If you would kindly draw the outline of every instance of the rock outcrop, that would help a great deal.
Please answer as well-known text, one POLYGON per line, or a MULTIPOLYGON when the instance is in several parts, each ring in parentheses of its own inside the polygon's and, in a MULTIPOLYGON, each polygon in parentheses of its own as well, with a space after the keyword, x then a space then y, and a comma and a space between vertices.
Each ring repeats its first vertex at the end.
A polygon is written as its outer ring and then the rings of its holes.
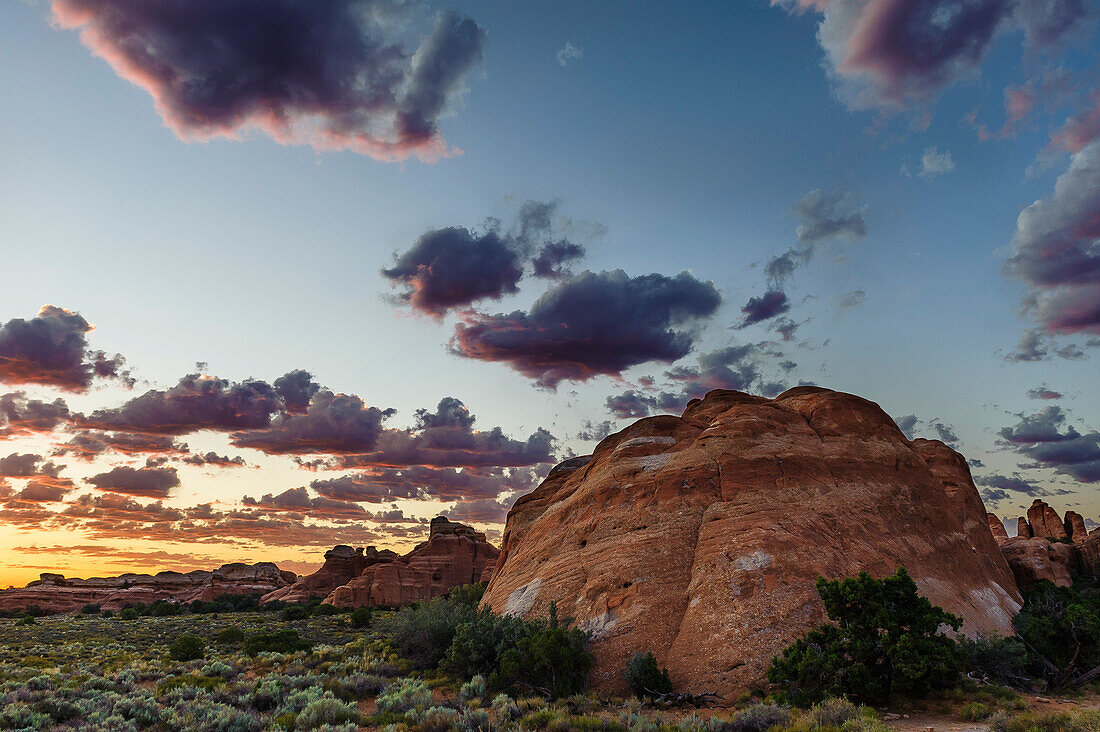
POLYGON ((280 600, 291 602, 302 602, 315 595, 324 597, 324 602, 343 607, 374 606, 397 607, 443 595, 453 587, 487 580, 498 558, 499 550, 487 542, 484 534, 464 525, 439 516, 431 521, 428 540, 402 557, 389 550, 378 551, 373 546, 363 550, 339 545, 325 554, 326 562, 318 572, 302 578, 293 585, 265 596, 261 601, 280 600))
POLYGON ((291 584, 298 578, 296 574, 281 570, 273 563, 261 562, 256 564, 230 563, 212 571, 199 570, 186 573, 167 571, 154 574, 124 574, 116 577, 79 579, 67 579, 62 574, 46 573, 25 587, 0 591, 0 610, 19 610, 34 606, 47 613, 68 613, 80 611, 87 604, 97 604, 103 609, 115 610, 128 605, 147 604, 160 600, 188 603, 199 600, 210 601, 225 595, 264 594, 291 584))
MULTIPOLYGON (((1056 510, 1040 499, 1035 499, 1026 516, 1019 518, 1017 535, 1012 537, 1005 535, 996 538, 1021 590, 1031 589, 1039 581, 1046 580, 1060 586, 1070 586, 1079 574, 1096 575, 1100 570, 1100 535, 1095 531, 1091 534, 1087 531, 1082 515, 1068 510, 1063 521, 1056 510)), ((994 514, 990 514, 990 522, 999 521, 994 514)))
POLYGON ((881 577, 905 566, 925 596, 964 619, 964 632, 996 631, 1006 635, 1022 598, 991 531, 964 458, 939 441, 908 440, 884 411, 869 400, 816 387, 797 387, 771 400, 722 389, 690 402, 683 415, 645 418, 600 442, 592 456, 558 465, 535 491, 521 498, 509 513, 501 555, 483 601, 495 611, 527 617, 545 615, 551 602, 593 634, 597 662, 592 679, 601 690, 621 688, 624 663, 634 651, 652 650, 680 690, 717 691, 727 697, 761 682, 771 657, 825 617, 814 584, 817 577, 842 578, 864 570, 881 577))

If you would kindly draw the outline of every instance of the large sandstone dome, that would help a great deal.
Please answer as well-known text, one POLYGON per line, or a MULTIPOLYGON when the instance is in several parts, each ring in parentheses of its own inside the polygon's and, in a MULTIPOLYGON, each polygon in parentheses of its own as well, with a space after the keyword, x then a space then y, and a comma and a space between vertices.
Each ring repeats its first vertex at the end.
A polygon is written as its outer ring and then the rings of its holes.
POLYGON ((762 682, 770 657, 825 617, 813 584, 818 576, 841 578, 866 570, 879 577, 905 566, 925 596, 964 619, 964 632, 993 631, 1008 635, 1021 599, 1012 574, 993 537, 964 458, 939 441, 908 440, 880 406, 859 397, 815 387, 797 387, 772 400, 732 391, 715 391, 689 404, 683 415, 646 418, 603 440, 590 458, 577 458, 557 466, 537 489, 518 501, 508 516, 501 555, 483 601, 497 611, 527 617, 545 615, 551 602, 594 634, 595 684, 602 689, 622 688, 621 671, 632 652, 652 650, 681 689, 731 694, 762 682))

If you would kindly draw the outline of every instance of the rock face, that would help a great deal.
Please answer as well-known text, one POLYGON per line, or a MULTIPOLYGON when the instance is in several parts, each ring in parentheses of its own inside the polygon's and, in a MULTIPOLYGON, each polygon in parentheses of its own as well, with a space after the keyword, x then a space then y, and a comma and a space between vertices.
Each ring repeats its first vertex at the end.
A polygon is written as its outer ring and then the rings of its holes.
POLYGON ((278 600, 301 602, 314 595, 323 596, 325 602, 341 607, 380 606, 396 607, 440 596, 455 586, 487 580, 498 558, 499 550, 487 542, 484 534, 462 524, 451 522, 443 516, 431 520, 429 539, 402 557, 389 550, 378 551, 373 546, 364 550, 341 545, 326 553, 326 562, 319 571, 301 579, 293 585, 265 596, 262 601, 278 600))
POLYGON ((67 579, 61 574, 43 573, 40 580, 29 583, 26 587, 0 591, 0 610, 17 610, 35 605, 48 613, 64 613, 79 612, 86 604, 98 604, 101 608, 115 610, 128 604, 149 603, 160 600, 188 603, 199 600, 209 601, 225 595, 263 594, 289 585, 296 580, 297 574, 281 570, 273 563, 262 562, 252 565, 237 563, 227 564, 214 571, 199 570, 186 573, 165 571, 155 575, 129 574, 106 578, 67 579))
MULTIPOLYGON (((1057 511, 1040 499, 1036 499, 1027 512, 1027 517, 1018 518, 1018 533, 1016 537, 998 536, 997 540, 1021 590, 1028 590, 1041 580, 1048 580, 1059 586, 1070 586, 1075 576, 1083 573, 1094 575, 1100 572, 1100 534, 1094 532, 1090 535, 1080 514, 1072 511, 1067 512, 1064 521, 1059 517, 1057 511)), ((990 521, 999 520, 991 514, 990 521)))
POLYGON ((652 650, 678 687, 687 691, 716 691, 728 697, 762 681, 770 658, 825 617, 813 584, 818 576, 841 579, 865 570, 882 577, 904 565, 930 601, 965 618, 964 631, 1011 632, 1011 619, 1021 602, 1010 568, 997 547, 965 460, 941 442, 908 440, 885 412, 867 399, 814 387, 797 387, 772 400, 732 391, 715 391, 689 404, 683 415, 646 418, 603 440, 589 459, 575 459, 556 467, 536 490, 520 499, 509 513, 501 555, 483 602, 496 611, 527 617, 546 615, 550 602, 594 634, 595 685, 606 690, 622 688, 622 669, 633 652, 652 650))

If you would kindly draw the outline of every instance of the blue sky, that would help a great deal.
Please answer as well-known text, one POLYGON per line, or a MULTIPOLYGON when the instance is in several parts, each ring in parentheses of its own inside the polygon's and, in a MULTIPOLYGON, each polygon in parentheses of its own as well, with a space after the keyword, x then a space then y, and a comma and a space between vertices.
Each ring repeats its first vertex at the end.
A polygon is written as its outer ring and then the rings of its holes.
MULTIPOLYGON (((84 393, 9 377, 0 389, 50 401, 63 397, 74 412, 116 407, 150 389, 167 389, 203 361, 205 372, 233 382, 305 369, 321 386, 397 412, 386 424, 413 426, 414 411, 456 397, 476 416, 475 430, 499 428, 518 441, 544 427, 556 438, 555 457, 589 451, 595 442, 577 438, 587 422, 622 428, 604 402, 655 377, 654 400, 672 363, 654 360, 548 390, 508 364, 453 354, 448 347, 461 307, 436 321, 393 299, 402 289, 379 273, 427 232, 454 226, 481 232, 490 216, 512 232, 524 201, 554 202, 554 234, 586 247, 573 272, 623 269, 628 276, 689 274, 720 292, 721 305, 677 328, 690 335, 691 351, 674 365, 695 368, 699 354, 749 344, 759 376, 743 388, 808 381, 872 398, 897 418, 913 414, 933 437, 935 420, 950 427, 978 477, 1023 480, 1000 497, 986 484, 987 506, 1011 516, 1036 497, 1100 518, 1095 482, 1029 462, 1016 443, 998 444, 998 432, 1047 407, 1054 423, 1088 437, 1100 424, 1096 382, 1097 321, 1068 332, 1020 310, 1030 285, 1001 271, 1013 250, 1021 210, 1052 193, 1075 153, 1052 142, 1069 119, 1090 113, 1097 48, 1094 7, 1069 1, 1051 4, 1075 19, 1065 35, 1039 44, 1026 22, 1007 12, 980 56, 932 68, 896 68, 861 78, 873 101, 854 103, 847 88, 857 75, 832 59, 823 25, 850 11, 870 24, 876 5, 918 5, 897 0, 836 0, 822 13, 755 0, 733 3, 474 2, 424 6, 399 30, 417 42, 444 9, 473 20, 483 33, 479 59, 465 64, 434 124, 456 154, 434 161, 383 161, 352 151, 279 144, 261 131, 242 129, 235 139, 184 142, 158 113, 148 90, 125 80, 52 16, 82 1, 6 3, 1 9, 0 236, 7 279, 0 293, 0 322, 33 318, 47 304, 78 312, 92 324, 89 347, 123 355, 137 382, 97 381, 84 393), (783 341, 775 317, 741 329, 742 305, 769 289, 765 263, 800 243, 794 206, 814 189, 839 196, 834 216, 859 215, 863 228, 818 240, 811 259, 782 284, 798 333, 783 341), (1044 91, 1007 139, 981 139, 976 124, 998 131, 1005 120, 1004 92, 1058 78, 1062 92, 1044 91), (1046 358, 1022 363, 1005 359, 1029 330, 1048 342, 1046 358), (920 175, 922 158, 930 148, 951 158, 938 175, 920 175), (1040 383, 1065 396, 1049 401, 1026 396, 1040 383), (1072 359, 1051 354, 1070 343, 1081 349, 1072 359), (900 78, 908 85, 900 96, 882 91, 900 78), (841 308, 840 300, 858 290, 861 304, 841 308)), ((102 454, 60 472, 74 482, 64 501, 103 494, 183 509, 210 501, 236 511, 244 496, 277 495, 319 479, 287 457, 234 446, 221 431, 196 428, 180 440, 244 459, 255 468, 222 470, 175 463, 180 485, 156 496, 99 490, 83 480, 122 465, 153 470, 145 455, 102 454)), ((10 582, 35 576, 42 558, 19 547, 91 546, 117 539, 88 524, 59 522, 47 532, 19 520, 15 503, 0 512, 0 549, 20 557, 10 582)), ((277 547, 229 536, 215 551, 179 541, 177 564, 273 551, 290 561, 310 561, 326 548, 320 541, 277 547)), ((399 545, 416 540, 427 516, 462 504, 436 496, 431 500, 393 500, 409 521, 371 525, 373 543, 399 545)), ((538 295, 570 279, 543 280, 527 275, 514 294, 467 303, 478 314, 528 312, 538 295)), ((10 437, 0 453, 47 455, 77 427, 63 423, 53 432, 10 437)), ((160 540, 152 533, 128 540, 132 563, 148 562, 160 540)), ((500 529, 503 512, 478 514, 485 529, 500 529)), ((61 501, 33 508, 56 514, 68 505, 61 501)), ((959 2, 924 3, 958 13, 959 2)), ((502 508, 519 492, 499 493, 502 508)), ((90 566, 73 558, 73 574, 90 566)), ((11 476, 9 494, 24 486, 11 476)))

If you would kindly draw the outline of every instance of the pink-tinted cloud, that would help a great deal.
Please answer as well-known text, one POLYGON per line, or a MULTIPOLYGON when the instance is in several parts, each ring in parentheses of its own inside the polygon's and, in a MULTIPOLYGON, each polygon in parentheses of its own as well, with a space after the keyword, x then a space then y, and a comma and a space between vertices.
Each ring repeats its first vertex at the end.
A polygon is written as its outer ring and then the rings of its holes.
POLYGON ((173 488, 180 486, 180 482, 175 468, 133 468, 129 466, 118 466, 106 472, 98 474, 86 479, 86 482, 102 491, 136 497, 159 498, 167 498, 173 488))
POLYGON ((0 396, 0 439, 12 438, 33 434, 46 434, 67 422, 71 415, 65 402, 59 398, 51 402, 27 398, 25 392, 11 392, 0 396))
POLYGON ((318 150, 350 150, 384 160, 401 160, 413 155, 429 161, 451 153, 440 134, 437 123, 449 100, 462 89, 466 73, 480 61, 485 34, 473 20, 453 13, 441 13, 433 30, 423 37, 415 53, 400 40, 421 21, 415 4, 391 3, 383 11, 367 0, 326 0, 322 2, 274 0, 52 0, 55 23, 65 29, 79 29, 82 42, 123 78, 149 92, 164 123, 183 140, 238 139, 248 130, 256 130, 283 144, 308 144, 318 150))
POLYGON ((101 351, 93 351, 88 348, 86 334, 94 328, 80 314, 51 305, 44 305, 34 319, 15 318, 0 325, 0 383, 52 386, 75 392, 85 392, 96 378, 117 378, 128 384, 133 384, 128 372, 123 370, 124 360, 119 354, 111 357, 101 351))

